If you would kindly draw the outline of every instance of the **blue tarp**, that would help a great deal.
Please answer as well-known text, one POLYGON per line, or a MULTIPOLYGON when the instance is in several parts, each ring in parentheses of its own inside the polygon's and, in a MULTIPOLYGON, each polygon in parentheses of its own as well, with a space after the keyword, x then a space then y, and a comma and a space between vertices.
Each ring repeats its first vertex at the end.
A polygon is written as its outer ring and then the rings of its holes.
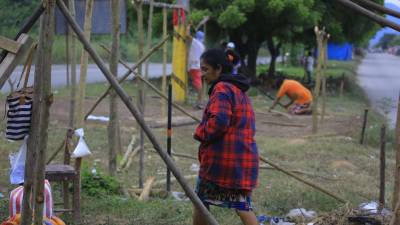
POLYGON ((342 44, 329 43, 328 46, 328 60, 336 60, 347 61, 352 60, 352 53, 353 47, 352 45, 348 43, 342 44))

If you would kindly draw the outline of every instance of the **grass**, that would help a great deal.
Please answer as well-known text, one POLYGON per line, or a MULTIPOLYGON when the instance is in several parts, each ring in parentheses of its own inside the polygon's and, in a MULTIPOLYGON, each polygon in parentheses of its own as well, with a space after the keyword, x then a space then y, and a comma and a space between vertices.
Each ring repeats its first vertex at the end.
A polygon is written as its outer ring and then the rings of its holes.
MULTIPOLYGON (((378 198, 379 154, 379 127, 384 121, 381 115, 371 111, 369 119, 366 139, 368 144, 363 146, 358 144, 360 132, 359 122, 365 107, 369 106, 361 90, 355 83, 354 71, 358 62, 346 63, 331 62, 332 70, 338 74, 348 70, 348 88, 343 97, 339 97, 335 91, 329 91, 327 99, 327 115, 344 121, 339 126, 349 127, 346 131, 335 136, 316 136, 304 137, 301 133, 276 135, 277 127, 268 127, 269 133, 258 132, 256 138, 260 154, 288 169, 304 171, 311 175, 301 175, 346 199, 354 206, 378 198)), ((82 205, 83 224, 107 224, 111 225, 128 224, 175 224, 179 225, 191 224, 192 204, 188 201, 177 201, 172 196, 165 199, 152 198, 147 202, 141 202, 134 198, 126 198, 121 192, 115 191, 115 183, 107 178, 104 182, 112 182, 113 192, 102 192, 97 196, 92 196, 94 190, 85 187, 106 189, 111 186, 89 183, 83 188, 82 205)), ((327 212, 337 209, 341 204, 332 198, 293 179, 275 170, 260 170, 259 187, 253 192, 254 208, 256 214, 283 216, 291 209, 299 207, 317 211, 319 213, 327 212)), ((91 122, 86 125, 85 139, 94 155, 84 160, 82 181, 90 180, 90 171, 95 165, 102 176, 106 176, 108 148, 107 138, 107 125, 91 122)), ((198 143, 192 139, 193 127, 174 128, 173 151, 196 156, 198 143)), ((158 179, 164 179, 166 170, 164 164, 157 154, 145 153, 145 177, 154 176, 158 179)), ((395 153, 393 149, 393 131, 390 131, 387 152, 387 180, 386 203, 391 200, 393 178, 391 174, 395 165, 395 153)), ((53 151, 63 138, 66 126, 56 118, 52 118, 49 128, 49 151, 53 151)), ((116 181, 125 188, 136 186, 138 178, 138 162, 134 161, 133 165, 129 171, 117 174, 116 181)), ((237 216, 232 211, 213 207, 211 211, 221 225, 230 225, 241 224, 237 216)), ((272 102, 253 88, 249 91, 255 111, 264 111, 272 102)), ((121 123, 122 128, 121 133, 124 150, 133 134, 137 135, 137 129, 132 126, 132 119, 127 119, 121 123)), ((8 154, 17 150, 19 143, 0 140, 1 150, 0 159, 1 165, 7 165, 8 154)), ((109 86, 104 84, 92 84, 87 86, 87 99, 95 99, 109 86)), ((176 164, 183 174, 196 174, 190 168, 192 164, 198 162, 185 159, 176 159, 176 164)), ((4 220, 8 213, 8 201, 6 196, 0 200, 0 221, 4 220)), ((9 190, 14 187, 8 185, 8 170, 0 170, 0 188, 5 187, 9 190)), ((136 96, 137 85, 130 82, 123 85, 130 96, 136 96)), ((155 136, 165 148, 165 131, 161 129, 154 129, 155 136)), ((69 95, 68 88, 57 90, 56 99, 67 99, 69 95)), ((68 224, 72 224, 70 216, 62 214, 61 218, 68 224)), ((172 187, 174 191, 182 191, 178 184, 174 183, 172 187)), ((58 186, 53 184, 54 195, 58 194, 58 186)), ((190 185, 194 186, 194 181, 190 180, 190 185)), ((292 71, 301 71, 299 67, 292 71)), ((4 120, 1 124, 4 131, 4 120)), ((154 95, 149 90, 148 95, 154 95)), ((150 145, 146 138, 146 144, 150 145)))
MULTIPOLYGON (((348 75, 354 75, 355 69, 354 71, 356 65, 353 60, 352 62, 344 61, 338 61, 330 60, 329 62, 328 60, 327 68, 325 74, 326 76, 334 79, 341 78, 343 74, 348 75)), ((304 77, 304 68, 300 66, 282 65, 281 63, 277 63, 276 66, 276 72, 281 73, 290 78, 300 80, 304 77)), ((267 73, 269 65, 262 65, 257 68, 257 74, 263 73, 267 73)), ((357 58, 356 61, 358 60, 357 58)))

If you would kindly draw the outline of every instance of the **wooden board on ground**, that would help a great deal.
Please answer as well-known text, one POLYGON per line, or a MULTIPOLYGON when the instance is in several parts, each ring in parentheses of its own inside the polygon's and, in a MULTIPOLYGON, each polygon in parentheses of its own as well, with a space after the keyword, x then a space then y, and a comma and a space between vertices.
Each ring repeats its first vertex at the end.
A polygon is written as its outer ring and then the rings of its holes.
POLYGON ((3 61, 0 65, 0 89, 2 88, 5 83, 9 78, 14 70, 18 64, 22 63, 23 61, 27 56, 29 52, 29 50, 34 43, 34 40, 31 38, 26 34, 20 34, 22 35, 18 38, 17 42, 21 44, 21 46, 16 54, 9 52, 7 54, 3 61))
MULTIPOLYGON (((181 126, 198 124, 198 122, 197 121, 193 121, 193 119, 185 116, 175 116, 173 117, 172 118, 172 127, 177 127, 181 126)), ((167 120, 165 119, 159 119, 149 118, 145 118, 146 121, 148 121, 150 129, 151 128, 166 128, 167 126, 167 120)))

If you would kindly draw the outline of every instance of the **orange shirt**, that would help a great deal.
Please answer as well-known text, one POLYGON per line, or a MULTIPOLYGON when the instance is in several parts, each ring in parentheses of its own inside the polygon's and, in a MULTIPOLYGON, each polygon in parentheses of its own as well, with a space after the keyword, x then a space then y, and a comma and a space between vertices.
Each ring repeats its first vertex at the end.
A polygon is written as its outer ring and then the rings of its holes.
POLYGON ((278 95, 277 97, 280 98, 284 96, 286 94, 292 101, 293 99, 296 104, 300 104, 311 103, 312 101, 312 95, 310 91, 298 82, 294 80, 290 80, 286 79, 283 83, 279 90, 278 95))

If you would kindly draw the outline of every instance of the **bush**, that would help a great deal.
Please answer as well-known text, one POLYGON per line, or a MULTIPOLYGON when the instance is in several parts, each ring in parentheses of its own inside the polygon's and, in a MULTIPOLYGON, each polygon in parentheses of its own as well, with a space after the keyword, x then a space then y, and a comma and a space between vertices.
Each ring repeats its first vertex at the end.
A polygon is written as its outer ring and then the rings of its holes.
POLYGON ((120 194, 120 185, 118 181, 114 178, 110 176, 108 176, 98 172, 96 173, 92 173, 88 168, 84 168, 81 175, 82 179, 82 191, 88 195, 93 196, 100 197, 98 196, 116 195, 120 194))

